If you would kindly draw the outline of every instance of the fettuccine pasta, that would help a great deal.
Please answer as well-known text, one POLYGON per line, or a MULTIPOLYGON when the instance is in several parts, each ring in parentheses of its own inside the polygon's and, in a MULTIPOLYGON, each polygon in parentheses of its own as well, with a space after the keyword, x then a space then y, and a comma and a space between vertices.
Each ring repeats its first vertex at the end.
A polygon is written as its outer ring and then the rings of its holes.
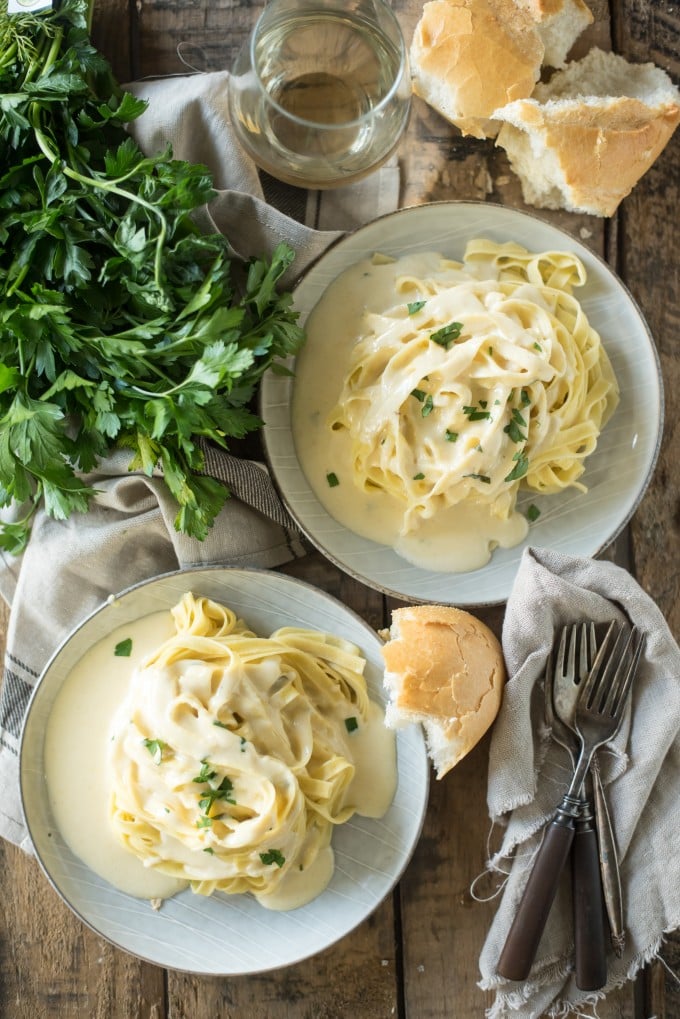
MULTIPOLYGON (((357 738, 383 712, 369 700, 364 675, 365 660, 356 646, 329 634, 297 628, 281 628, 267 638, 255 635, 228 607, 188 593, 172 611, 176 630, 133 674, 129 693, 114 722, 110 757, 112 768, 111 824, 126 847, 147 865, 188 882, 199 894, 251 892, 265 904, 292 875, 307 878, 329 845, 334 826, 346 822, 360 806, 354 786, 357 738)), ((310 895, 320 891, 318 879, 308 881, 310 895)), ((387 809, 394 785, 380 813, 387 809)), ((293 905, 301 904, 299 887, 293 905)))
MULTIPOLYGON (((585 463, 618 402, 618 386, 606 351, 572 291, 586 282, 585 267, 573 253, 553 251, 531 253, 516 244, 474 240, 468 243, 462 264, 431 253, 394 260, 380 257, 364 267, 364 276, 391 283, 391 302, 378 309, 372 300, 350 345, 335 401, 326 416, 330 453, 326 470, 336 490, 329 494, 319 482, 319 466, 305 467, 305 438, 299 438, 304 468, 332 514, 340 503, 339 485, 348 483, 367 497, 366 507, 380 492, 398 509, 400 539, 418 533, 424 523, 455 507, 482 508, 488 519, 514 519, 520 486, 543 495, 574 487, 585 492, 582 477, 585 463)), ((384 531, 389 533, 389 517, 384 514, 384 531)))

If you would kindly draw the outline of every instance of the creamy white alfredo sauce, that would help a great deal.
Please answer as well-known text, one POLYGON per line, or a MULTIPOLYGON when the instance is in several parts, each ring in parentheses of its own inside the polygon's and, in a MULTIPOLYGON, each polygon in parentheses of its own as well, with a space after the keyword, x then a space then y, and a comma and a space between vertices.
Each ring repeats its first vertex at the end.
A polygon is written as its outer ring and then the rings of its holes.
MULTIPOLYGON (((159 612, 120 627, 87 651, 64 682, 51 711, 45 735, 45 773, 51 809, 59 831, 70 849, 93 871, 127 895, 153 900, 169 898, 189 885, 146 865, 119 841, 110 822, 111 775, 109 756, 112 720, 127 695, 132 672, 157 646, 176 632, 170 612, 159 612), (133 645, 129 656, 115 655, 116 645, 129 640, 133 645)), ((357 813, 367 817, 381 817, 388 810, 396 787, 396 753, 394 733, 385 728, 383 710, 373 703, 368 722, 352 734, 353 761, 356 769, 346 800, 356 805, 357 813)), ((334 862, 332 846, 320 851, 314 863, 301 872, 292 869, 273 894, 257 896, 261 904, 272 910, 290 910, 305 904, 322 892, 333 876, 334 862)))
POLYGON ((376 488, 367 492, 352 483, 352 441, 347 430, 330 430, 328 419, 339 398, 353 346, 365 332, 365 314, 381 312, 412 299, 396 292, 396 276, 411 275, 421 278, 436 273, 442 256, 430 251, 401 257, 397 262, 376 262, 368 257, 343 272, 326 290, 306 321, 307 341, 296 360, 292 405, 292 430, 298 461, 316 497, 334 519, 358 535, 395 549, 404 559, 423 569, 452 572, 476 570, 488 562, 494 547, 513 547, 523 540, 529 530, 526 518, 516 511, 503 518, 493 514, 491 507, 481 502, 461 502, 420 523, 418 528, 403 535, 404 507, 394 496, 376 488), (340 483, 329 485, 328 475, 335 475, 340 483))

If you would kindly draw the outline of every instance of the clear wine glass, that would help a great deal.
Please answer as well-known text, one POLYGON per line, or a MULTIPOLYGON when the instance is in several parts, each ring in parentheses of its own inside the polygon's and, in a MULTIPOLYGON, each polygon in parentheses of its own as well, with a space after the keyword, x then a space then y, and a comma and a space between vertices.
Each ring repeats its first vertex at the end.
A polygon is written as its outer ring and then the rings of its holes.
POLYGON ((229 102, 232 125, 242 145, 256 164, 278 179, 307 188, 331 188, 359 179, 381 165, 393 153, 407 124, 412 97, 407 51, 398 20, 385 0, 270 0, 237 58, 230 77, 229 102))

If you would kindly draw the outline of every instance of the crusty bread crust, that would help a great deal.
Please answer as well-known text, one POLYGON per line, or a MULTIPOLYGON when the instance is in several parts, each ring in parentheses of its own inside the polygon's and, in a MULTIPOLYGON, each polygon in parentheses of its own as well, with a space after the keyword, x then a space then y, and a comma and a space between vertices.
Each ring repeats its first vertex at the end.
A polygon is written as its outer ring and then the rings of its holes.
POLYGON ((496 143, 507 151, 512 169, 520 177, 525 201, 538 207, 563 209, 610 217, 664 148, 680 121, 680 94, 664 72, 650 64, 632 64, 615 54, 593 49, 582 60, 573 62, 546 84, 537 87, 534 97, 506 105, 494 114, 503 124, 496 143))
POLYGON ((413 37, 410 56, 414 91, 466 134, 481 138, 495 136, 499 127, 488 118, 497 107, 530 95, 539 77, 544 48, 531 15, 518 8, 512 0, 430 0, 424 7, 413 37))
POLYGON ((536 23, 545 51, 543 62, 544 66, 559 68, 564 67, 568 55, 576 40, 594 20, 593 14, 582 0, 515 0, 519 7, 531 14, 536 23))
POLYGON ((494 720, 499 709, 506 672, 500 643, 488 627, 469 613, 450 606, 421 605, 394 610, 392 624, 382 651, 385 664, 385 685, 391 696, 386 716, 388 724, 397 726, 411 722, 420 722, 425 730, 429 750, 439 778, 448 772, 482 737, 494 720))

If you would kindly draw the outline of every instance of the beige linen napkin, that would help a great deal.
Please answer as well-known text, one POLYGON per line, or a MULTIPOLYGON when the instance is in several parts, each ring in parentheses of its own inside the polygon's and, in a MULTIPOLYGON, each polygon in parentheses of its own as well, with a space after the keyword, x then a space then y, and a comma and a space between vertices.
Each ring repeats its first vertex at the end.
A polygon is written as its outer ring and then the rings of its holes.
MULTIPOLYGON (((152 478, 127 472, 128 456, 119 452, 108 457, 89 478, 100 491, 88 513, 59 522, 39 512, 27 550, 18 560, 0 552, 0 593, 12 607, 0 705, 0 835, 30 851, 20 805, 18 781, 18 757, 22 723, 31 691, 49 656, 74 625, 110 595, 130 585, 184 565, 225 564, 272 568, 305 553, 304 547, 262 464, 238 459, 215 448, 207 448, 206 472, 226 482, 232 494, 204 543, 174 532, 173 520, 176 511, 160 474, 152 478)), ((360 183, 307 199, 306 192, 268 185, 293 212, 300 209, 304 223, 267 203, 257 170, 234 140, 227 113, 228 73, 200 74, 135 83, 127 88, 149 101, 149 108, 132 127, 138 143, 147 154, 159 153, 171 142, 175 157, 205 164, 212 172, 218 196, 203 212, 203 227, 225 233, 236 254, 245 258, 269 254, 281 239, 296 251, 296 260, 285 281, 287 285, 344 232, 398 206, 398 167, 395 162, 360 183)))
POLYGON ((584 1008, 630 978, 659 951, 664 935, 680 927, 680 854, 677 850, 680 825, 680 652, 660 611, 628 572, 608 562, 569 557, 539 549, 525 551, 508 603, 503 628, 503 646, 510 678, 491 739, 487 803, 491 819, 504 827, 501 847, 488 863, 491 870, 509 874, 497 912, 480 957, 481 987, 496 992, 494 1005, 487 1012, 488 1018, 582 1015, 584 1008), (551 739, 544 720, 543 671, 554 633, 564 625, 585 618, 600 623, 613 619, 632 621, 646 631, 646 653, 633 687, 632 708, 608 751, 599 756, 620 856, 627 937, 623 957, 608 956, 608 985, 599 993, 579 991, 573 977, 573 936, 569 874, 566 870, 528 981, 518 984, 501 979, 495 970, 545 824, 568 786, 572 771, 566 752, 551 739))

